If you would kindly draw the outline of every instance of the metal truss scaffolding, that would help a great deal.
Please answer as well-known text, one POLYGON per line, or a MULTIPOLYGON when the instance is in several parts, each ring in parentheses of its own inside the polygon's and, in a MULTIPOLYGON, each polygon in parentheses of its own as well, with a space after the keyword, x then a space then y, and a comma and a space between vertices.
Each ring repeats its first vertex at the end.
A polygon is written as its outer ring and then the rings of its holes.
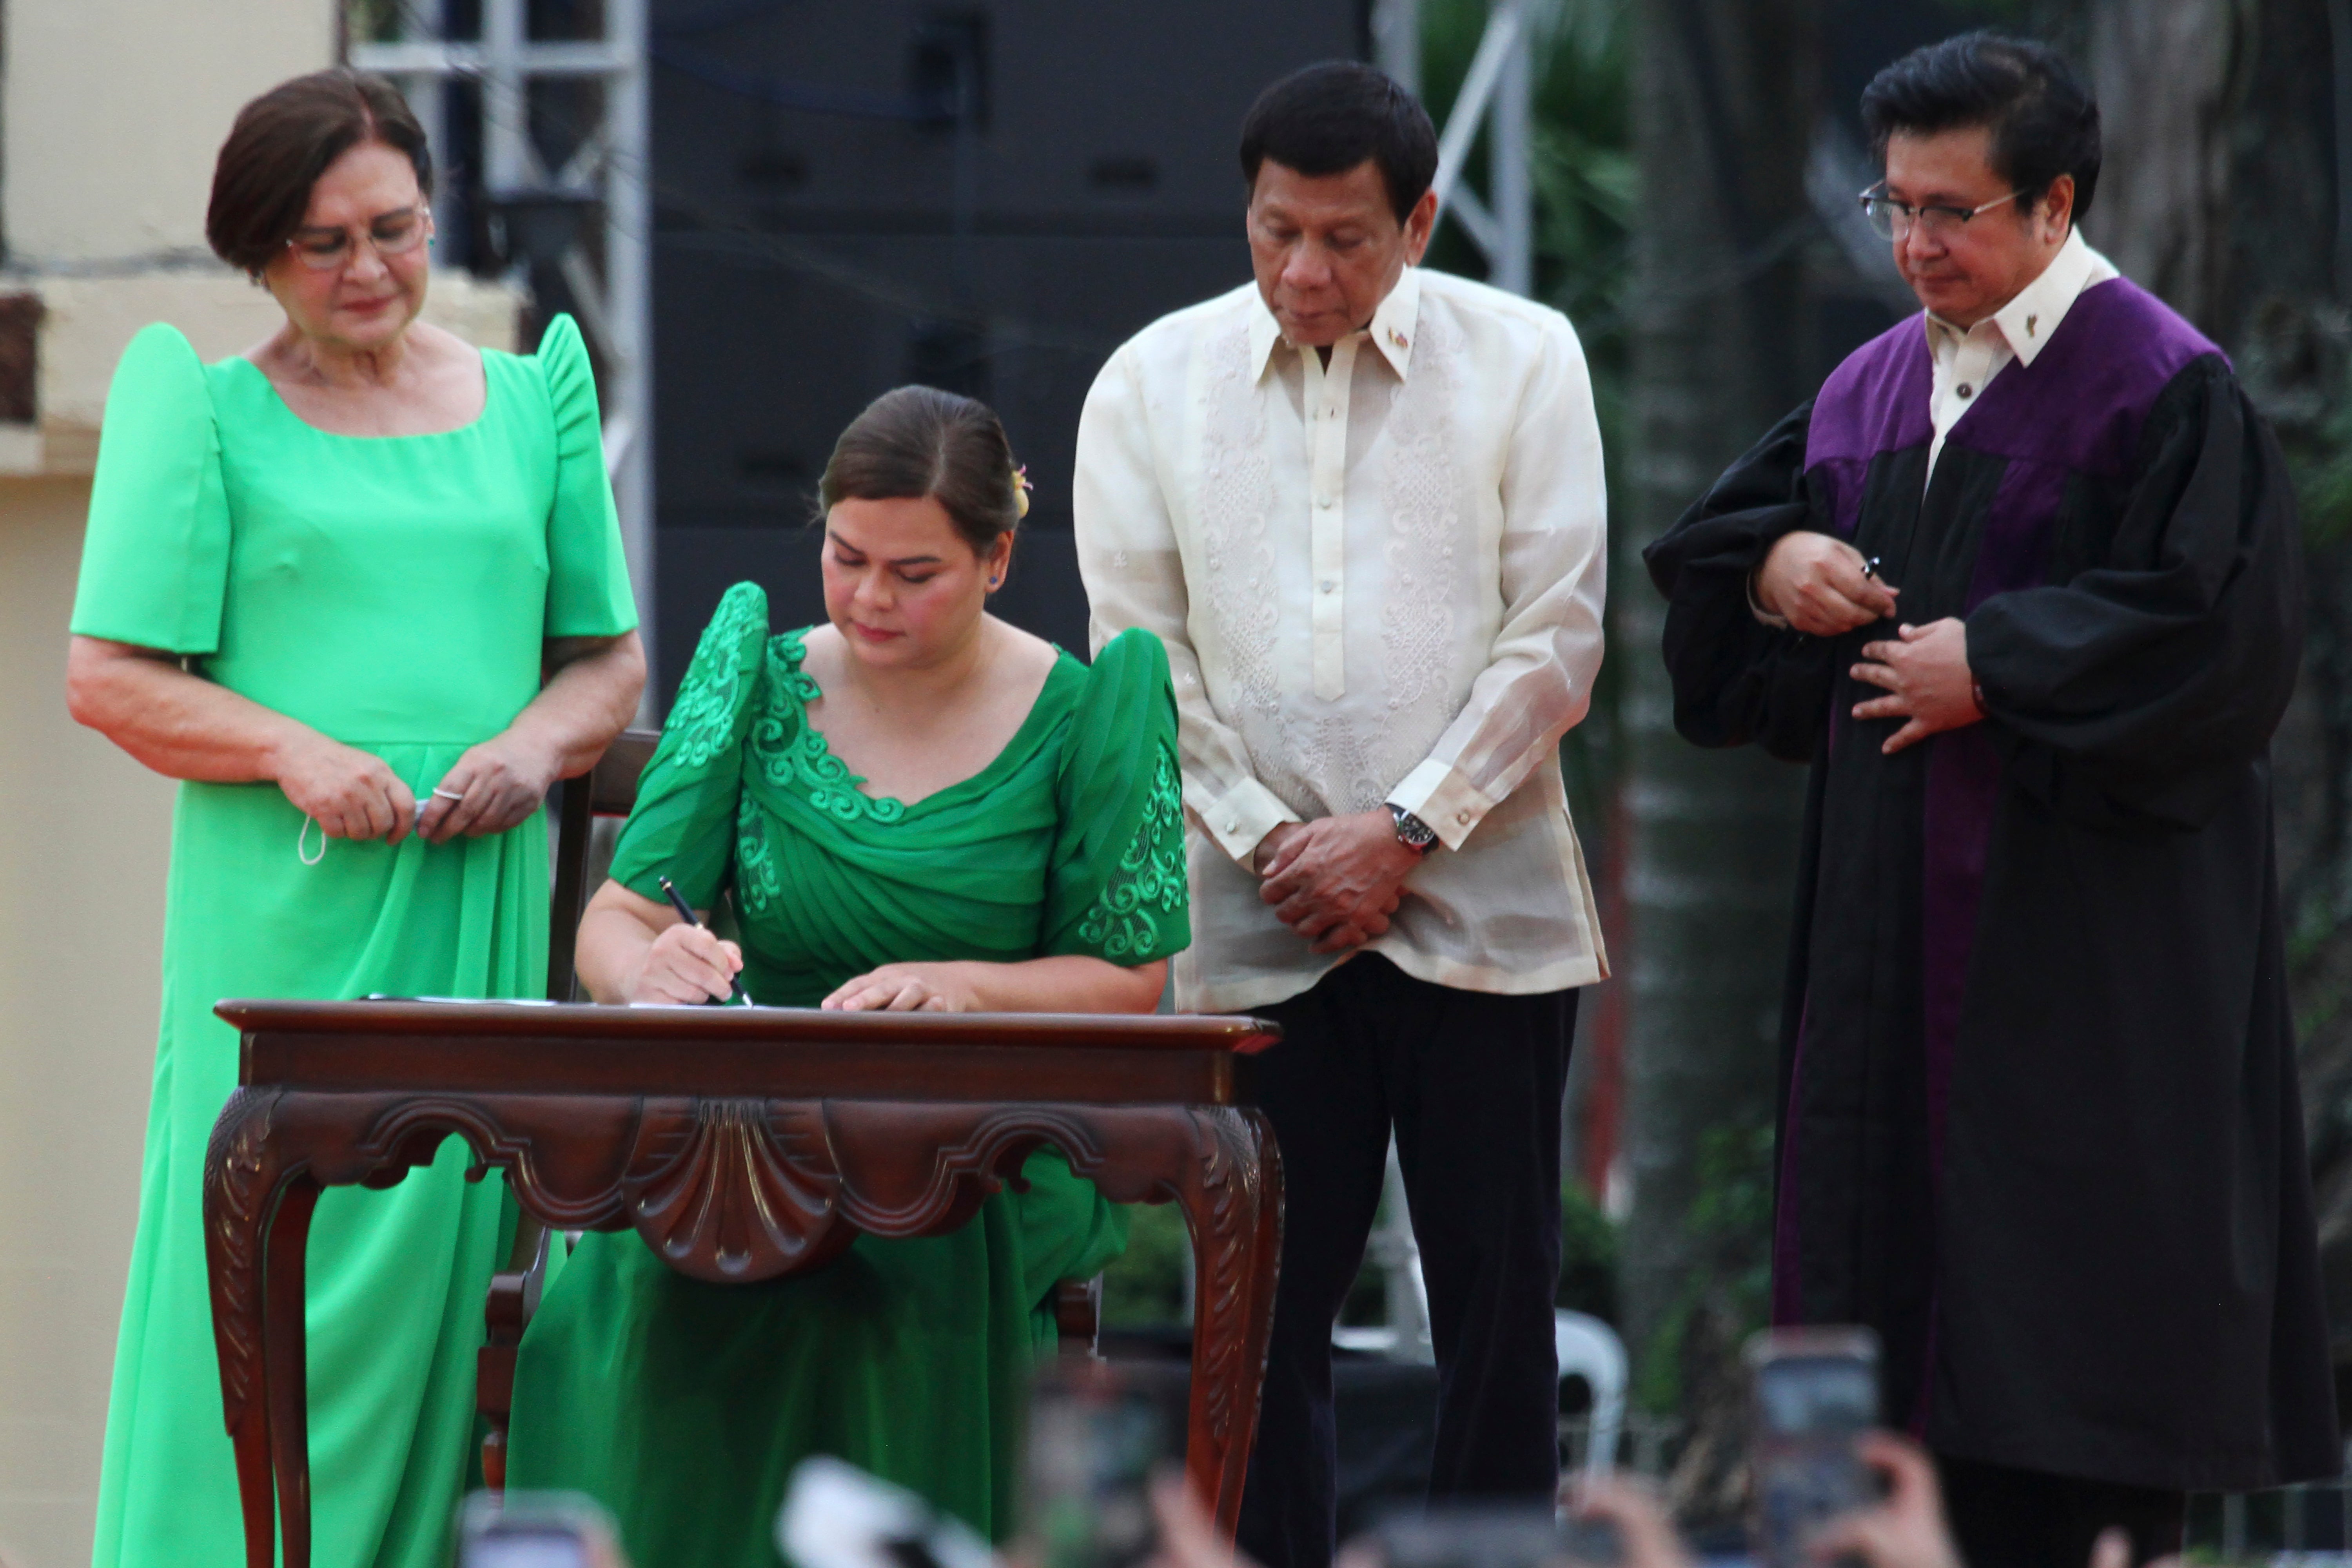
MULTIPOLYGON (((1525 297, 1533 287, 1533 195, 1530 162, 1531 58, 1543 0, 1494 0, 1480 43, 1440 135, 1440 156, 1435 185, 1442 218, 1452 216, 1488 262, 1488 281, 1525 297), (1461 175, 1483 120, 1488 131, 1488 201, 1461 183, 1461 175)), ((1375 0, 1371 26, 1378 65, 1417 95, 1421 92, 1419 0, 1375 0)))
MULTIPOLYGON (((589 37, 532 38, 529 0, 480 0, 478 38, 446 37, 435 0, 405 0, 347 48, 351 66, 394 78, 437 142, 450 136, 452 88, 469 84, 479 96, 480 138, 478 197, 499 226, 509 272, 544 290, 558 277, 598 363, 604 448, 644 634, 653 646, 650 135, 647 112, 646 0, 605 0, 572 8, 589 37), (602 93, 571 94, 555 141, 569 151, 552 168, 533 129, 550 121, 535 99, 586 83, 601 84, 602 93)), ((436 193, 441 229, 453 232, 451 207, 461 199, 453 181, 436 193)), ((444 166, 451 161, 446 146, 436 149, 444 166)))

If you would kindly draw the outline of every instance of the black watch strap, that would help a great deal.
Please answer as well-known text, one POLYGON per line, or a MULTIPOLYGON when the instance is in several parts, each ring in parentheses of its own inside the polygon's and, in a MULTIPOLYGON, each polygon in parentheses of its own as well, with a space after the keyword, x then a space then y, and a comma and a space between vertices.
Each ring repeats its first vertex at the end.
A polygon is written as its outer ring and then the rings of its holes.
POLYGON ((1426 854, 1437 842, 1437 834, 1416 815, 1392 803, 1387 805, 1392 816, 1395 834, 1399 841, 1420 853, 1426 854))

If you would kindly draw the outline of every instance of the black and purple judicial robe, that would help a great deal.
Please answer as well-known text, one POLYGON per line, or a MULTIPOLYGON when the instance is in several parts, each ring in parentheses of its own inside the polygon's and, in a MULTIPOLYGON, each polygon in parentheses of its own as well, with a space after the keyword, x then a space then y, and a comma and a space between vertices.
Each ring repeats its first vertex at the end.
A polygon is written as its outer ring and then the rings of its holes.
POLYGON ((1731 470, 1644 558, 1669 606, 1664 642, 1681 734, 1702 746, 1752 744, 1812 767, 1784 1022, 1773 1284, 1778 1322, 1869 1323, 1883 1336, 1888 1416, 1954 1457, 2163 1489, 2237 1490, 2335 1473, 2340 1461, 2282 948, 2266 747, 2293 688, 2303 632, 2295 514, 2279 449, 2221 353, 2152 295, 2119 278, 2080 295, 2033 363, 2011 362, 1953 426, 1928 483, 1930 350, 1916 316, 1864 347, 1731 470), (1748 609, 1746 580, 1776 539, 1799 528, 1829 532, 1879 558, 1910 622, 1960 615, 1990 718, 1886 758, 1878 749, 1897 721, 1855 722, 1851 706, 1879 693, 1847 673, 1886 623, 1831 641, 1761 625, 1748 609))

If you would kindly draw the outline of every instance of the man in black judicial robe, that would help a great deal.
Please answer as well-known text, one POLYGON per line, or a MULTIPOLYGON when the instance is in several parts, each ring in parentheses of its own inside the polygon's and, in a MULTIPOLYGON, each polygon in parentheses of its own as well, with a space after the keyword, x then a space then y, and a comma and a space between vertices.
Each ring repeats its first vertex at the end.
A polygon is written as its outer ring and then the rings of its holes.
POLYGON ((2251 1489, 2336 1472, 2339 1455, 2282 952, 2267 747, 2293 687, 2302 632, 2295 511, 2276 443, 2217 349, 2090 250, 2074 229, 2099 170, 2098 110, 2064 63, 2042 47, 1979 33, 1926 48, 1881 72, 1863 100, 1886 176, 1864 200, 1927 311, 1858 350, 1644 556, 1669 608, 1664 639, 1680 732, 1701 746, 1756 745, 1812 768, 1787 993, 1774 1247, 1775 1321, 1868 1323, 1882 1336, 1887 1416, 1936 1452, 1957 1537, 1973 1567, 2082 1563, 2098 1529, 2129 1527, 2138 1561, 2179 1546, 2185 1490, 2251 1489))

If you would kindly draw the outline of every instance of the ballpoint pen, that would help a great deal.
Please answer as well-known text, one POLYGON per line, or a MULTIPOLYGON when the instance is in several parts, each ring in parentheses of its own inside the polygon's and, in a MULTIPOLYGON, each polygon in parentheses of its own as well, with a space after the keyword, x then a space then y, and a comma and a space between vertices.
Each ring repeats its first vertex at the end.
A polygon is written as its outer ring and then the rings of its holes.
MULTIPOLYGON (((664 893, 682 921, 689 925, 702 928, 702 925, 691 906, 665 874, 657 879, 664 893)), ((738 978, 730 977, 730 982, 733 999, 746 1006, 754 1005, 738 978)))

